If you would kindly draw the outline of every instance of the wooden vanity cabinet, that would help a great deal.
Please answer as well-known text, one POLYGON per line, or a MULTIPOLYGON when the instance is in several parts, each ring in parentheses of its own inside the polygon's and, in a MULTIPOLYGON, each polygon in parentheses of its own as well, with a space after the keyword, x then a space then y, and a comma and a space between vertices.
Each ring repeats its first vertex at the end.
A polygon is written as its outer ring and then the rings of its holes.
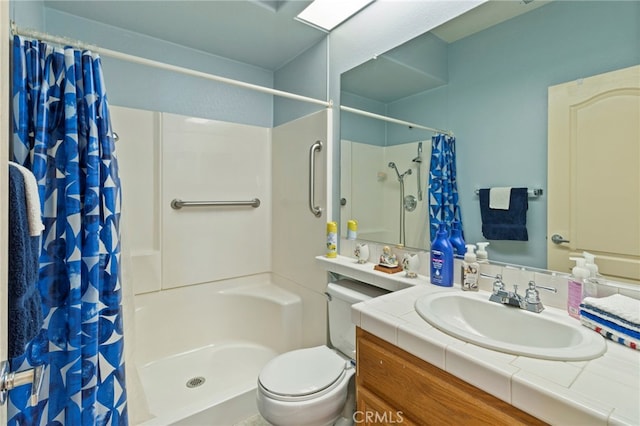
POLYGON ((538 419, 432 365, 381 339, 357 327, 356 393, 357 405, 354 421, 360 424, 371 425, 518 425, 541 425, 545 424, 538 419))

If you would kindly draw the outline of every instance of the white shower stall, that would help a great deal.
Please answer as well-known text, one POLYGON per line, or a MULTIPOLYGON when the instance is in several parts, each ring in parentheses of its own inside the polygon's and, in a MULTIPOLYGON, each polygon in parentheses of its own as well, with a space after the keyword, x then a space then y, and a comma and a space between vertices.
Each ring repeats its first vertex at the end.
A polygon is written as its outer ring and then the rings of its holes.
MULTIPOLYGON (((315 264, 314 257, 324 252, 325 216, 317 218, 308 210, 309 148, 317 139, 326 142, 329 110, 321 111, 274 128, 269 128, 120 107, 111 107, 112 125, 119 138, 117 150, 123 189, 123 286, 130 286, 135 314, 126 323, 129 401, 133 424, 233 424, 256 413, 254 394, 259 370, 268 360, 287 350, 326 343, 326 318, 324 293, 325 272, 315 264), (260 206, 207 206, 172 208, 171 201, 245 201, 259 198, 260 206)), ((326 155, 315 158, 316 203, 326 206, 326 155)))

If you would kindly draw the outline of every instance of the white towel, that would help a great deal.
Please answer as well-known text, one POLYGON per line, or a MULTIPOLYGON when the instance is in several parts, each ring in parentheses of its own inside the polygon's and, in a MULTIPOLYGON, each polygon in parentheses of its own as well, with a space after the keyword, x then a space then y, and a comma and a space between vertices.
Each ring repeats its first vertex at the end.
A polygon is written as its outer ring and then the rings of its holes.
POLYGON ((587 305, 581 304, 580 307, 580 312, 586 312, 586 313, 610 322, 617 325, 621 327, 627 328, 640 334, 640 326, 639 324, 628 321, 622 319, 618 316, 608 313, 599 309, 597 310, 592 307, 587 305))
POLYGON ((634 299, 630 297, 619 294, 615 294, 602 298, 586 297, 583 301, 584 305, 593 307, 617 316, 634 324, 640 324, 640 300, 634 299))
POLYGON ((490 188, 489 197, 489 206, 491 209, 508 210, 510 205, 511 187, 496 187, 490 188))
POLYGON ((39 236, 45 228, 42 222, 40 208, 40 200, 36 178, 31 171, 25 167, 14 162, 9 162, 10 165, 16 167, 23 175, 25 187, 26 205, 28 218, 29 232, 30 236, 39 236))

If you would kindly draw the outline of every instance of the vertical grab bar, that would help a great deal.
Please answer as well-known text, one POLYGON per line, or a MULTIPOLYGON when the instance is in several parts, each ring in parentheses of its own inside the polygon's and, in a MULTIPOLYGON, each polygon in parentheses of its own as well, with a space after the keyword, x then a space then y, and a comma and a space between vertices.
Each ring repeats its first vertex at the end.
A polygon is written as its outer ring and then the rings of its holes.
POLYGON ((315 153, 322 150, 322 142, 318 140, 310 146, 309 161, 309 208, 312 213, 317 217, 321 217, 322 213, 321 207, 315 205, 315 153))

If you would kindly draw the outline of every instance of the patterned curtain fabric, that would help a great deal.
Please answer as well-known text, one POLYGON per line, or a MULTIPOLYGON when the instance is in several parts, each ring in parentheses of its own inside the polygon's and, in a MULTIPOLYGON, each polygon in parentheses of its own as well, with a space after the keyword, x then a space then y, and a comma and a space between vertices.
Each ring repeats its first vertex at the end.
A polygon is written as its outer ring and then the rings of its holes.
POLYGON ((454 220, 461 222, 459 227, 462 234, 462 221, 458 198, 456 171, 455 138, 441 134, 437 134, 432 137, 432 146, 429 179, 429 219, 431 242, 435 239, 440 223, 445 223, 449 232, 451 229, 451 225, 454 220))
POLYGON ((25 354, 12 360, 13 371, 35 365, 45 364, 44 380, 37 407, 28 406, 30 386, 17 387, 9 393, 9 425, 128 425, 127 418, 121 301, 119 224, 120 216, 120 184, 100 59, 90 52, 52 46, 16 36, 13 41, 13 160, 32 170, 38 182, 44 224, 39 271, 39 288, 43 302, 44 325, 38 336, 27 345, 25 354))

